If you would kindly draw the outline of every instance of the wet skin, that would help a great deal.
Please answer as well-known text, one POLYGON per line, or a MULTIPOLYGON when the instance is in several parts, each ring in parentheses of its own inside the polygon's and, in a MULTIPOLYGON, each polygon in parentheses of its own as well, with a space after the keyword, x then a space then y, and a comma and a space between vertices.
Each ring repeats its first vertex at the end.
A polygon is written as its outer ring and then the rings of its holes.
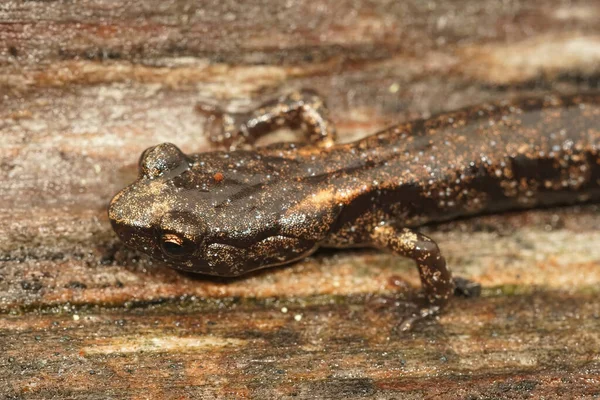
POLYGON ((231 150, 185 155, 175 145, 166 143, 147 149, 140 158, 138 179, 114 197, 109 206, 109 217, 118 236, 128 245, 182 270, 221 276, 237 276, 257 269, 289 263, 306 257, 320 247, 349 247, 366 246, 387 249, 414 260, 419 271, 428 310, 436 311, 447 303, 454 289, 452 276, 436 243, 416 229, 423 224, 484 213, 600 200, 600 94, 566 97, 551 96, 508 103, 472 107, 398 125, 361 140, 347 144, 335 144, 335 130, 323 102, 315 93, 304 91, 283 97, 247 113, 228 114, 204 105, 199 109, 208 115, 208 128, 213 140, 229 146, 231 150), (279 144, 247 150, 233 150, 240 145, 249 143, 283 125, 302 129, 308 144, 279 144))

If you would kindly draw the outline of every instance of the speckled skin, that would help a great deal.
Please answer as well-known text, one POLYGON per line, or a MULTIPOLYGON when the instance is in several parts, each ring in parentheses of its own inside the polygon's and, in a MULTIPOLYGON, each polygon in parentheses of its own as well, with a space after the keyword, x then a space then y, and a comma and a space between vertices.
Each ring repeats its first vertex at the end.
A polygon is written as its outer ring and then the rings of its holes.
POLYGON ((241 138, 256 138, 280 125, 303 126, 311 145, 280 144, 248 150, 220 151, 185 156, 175 145, 166 143, 146 150, 140 159, 140 175, 138 180, 115 196, 108 210, 115 231, 126 244, 180 269, 213 275, 236 276, 260 268, 288 263, 306 257, 320 246, 333 247, 369 246, 388 249, 415 260, 430 310, 446 305, 454 287, 451 275, 436 243, 414 229, 423 224, 482 213, 600 200, 600 94, 530 99, 519 102, 473 107, 395 126, 359 141, 334 145, 335 131, 323 103, 313 92, 302 92, 287 96, 250 113, 231 116, 211 110, 216 117, 209 119, 215 140, 232 144, 242 143, 241 138))

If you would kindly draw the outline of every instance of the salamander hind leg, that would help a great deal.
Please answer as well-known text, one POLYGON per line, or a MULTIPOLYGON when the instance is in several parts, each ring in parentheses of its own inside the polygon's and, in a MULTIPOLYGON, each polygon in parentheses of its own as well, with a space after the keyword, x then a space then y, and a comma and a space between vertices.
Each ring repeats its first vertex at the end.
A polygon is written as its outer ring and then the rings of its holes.
POLYGON ((427 236, 407 228, 397 228, 391 225, 380 225, 373 229, 371 236, 374 246, 389 249, 398 254, 412 259, 416 262, 426 301, 425 305, 415 317, 404 321, 402 330, 408 330, 414 321, 435 314, 445 306, 453 294, 455 285, 450 270, 446 267, 446 262, 435 242, 427 236))
POLYGON ((288 94, 267 102, 248 112, 230 113, 217 106, 208 104, 198 104, 195 109, 206 116, 205 130, 212 142, 232 150, 242 145, 252 145, 261 137, 280 128, 301 129, 305 141, 319 147, 330 147, 336 141, 336 132, 334 124, 329 117, 329 112, 322 98, 314 92, 307 90, 304 90, 288 94))

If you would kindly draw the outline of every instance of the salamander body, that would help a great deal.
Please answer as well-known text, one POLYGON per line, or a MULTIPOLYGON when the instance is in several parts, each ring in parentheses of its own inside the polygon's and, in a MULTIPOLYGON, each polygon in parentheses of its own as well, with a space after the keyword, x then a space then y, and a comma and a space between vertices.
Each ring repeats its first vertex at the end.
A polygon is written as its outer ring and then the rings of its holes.
POLYGON ((306 257, 320 247, 343 247, 366 246, 385 248, 416 260, 428 305, 439 308, 446 303, 454 287, 451 275, 436 243, 416 230, 423 224, 483 213, 600 200, 600 95, 594 94, 567 97, 551 96, 497 104, 485 104, 397 125, 353 143, 335 145, 335 131, 324 104, 316 94, 305 91, 280 98, 248 113, 236 115, 221 113, 209 120, 217 141, 248 142, 280 126, 303 127, 309 144, 285 143, 244 150, 222 151, 185 155, 175 145, 166 143, 147 149, 140 159, 140 173, 137 180, 114 197, 109 208, 109 216, 115 231, 126 244, 180 269, 213 275, 236 276, 261 268, 288 263, 306 257))

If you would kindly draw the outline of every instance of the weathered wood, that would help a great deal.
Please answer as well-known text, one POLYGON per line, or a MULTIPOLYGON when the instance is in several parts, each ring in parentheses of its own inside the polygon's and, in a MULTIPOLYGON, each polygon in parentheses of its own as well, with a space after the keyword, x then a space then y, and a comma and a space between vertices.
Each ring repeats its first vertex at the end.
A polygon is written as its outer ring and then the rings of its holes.
POLYGON ((597 351, 600 340, 600 307, 594 295, 574 295, 546 292, 533 295, 497 296, 474 300, 461 300, 440 321, 407 334, 398 331, 397 318, 402 314, 393 306, 394 298, 377 295, 366 297, 347 296, 330 303, 331 298, 272 301, 263 300, 207 305, 200 300, 178 305, 163 305, 126 310, 91 310, 80 313, 42 315, 35 313, 7 317, 0 321, 1 330, 13 333, 2 338, 2 387, 16 397, 48 399, 52 396, 84 398, 198 398, 202 396, 272 398, 326 398, 389 397, 520 398, 578 394, 578 398, 599 396, 597 382, 600 366, 597 351), (287 313, 280 312, 285 305, 287 313))
POLYGON ((295 87, 317 88, 327 99, 343 140, 351 140, 394 122, 479 102, 554 91, 565 93, 597 89, 600 75, 600 4, 596 1, 453 0, 434 2, 361 1, 225 2, 93 0, 76 4, 68 1, 7 1, 0 5, 0 353, 0 393, 8 398, 275 398, 455 398, 600 397, 600 300, 600 213, 597 205, 483 217, 427 228, 439 242, 456 274, 482 283, 482 298, 458 300, 439 320, 422 323, 409 334, 398 331, 419 279, 411 262, 373 251, 324 252, 300 263, 232 281, 183 275, 123 247, 109 228, 105 207, 111 196, 135 177, 137 157, 146 146, 170 140, 191 153, 210 149, 202 133, 203 117, 194 111, 195 102, 212 98, 240 108, 254 99, 295 87))

